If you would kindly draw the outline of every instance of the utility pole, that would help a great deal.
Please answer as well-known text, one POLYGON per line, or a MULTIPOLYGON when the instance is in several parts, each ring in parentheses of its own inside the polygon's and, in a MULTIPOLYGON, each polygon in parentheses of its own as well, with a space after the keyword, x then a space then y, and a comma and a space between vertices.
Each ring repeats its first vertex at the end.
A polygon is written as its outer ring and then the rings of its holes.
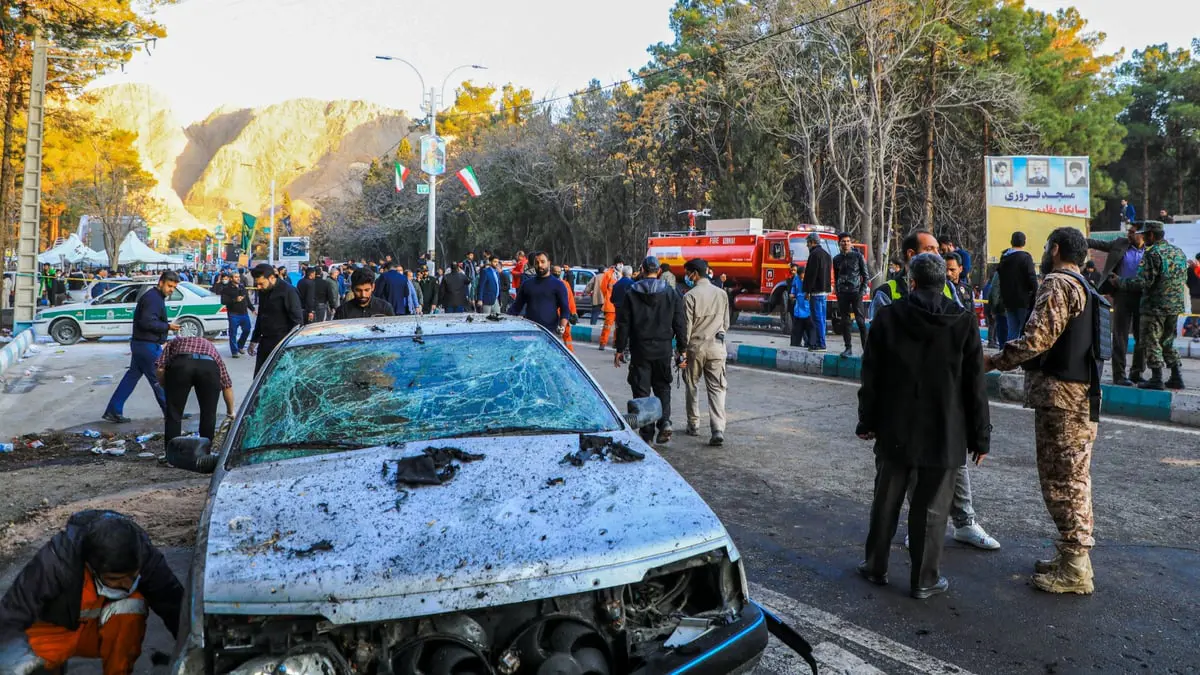
POLYGON ((273 269, 275 266, 275 221, 276 179, 273 177, 271 181, 271 202, 269 211, 270 215, 269 240, 269 247, 268 260, 273 269))
MULTIPOLYGON (((437 175, 428 175, 429 193, 427 219, 427 251, 428 259, 432 264, 435 259, 436 233, 436 217, 437 175)), ((428 106, 430 135, 436 143, 437 135, 436 126, 437 104, 437 90, 431 87, 429 91, 429 101, 428 106)))
POLYGON ((18 260, 14 314, 14 334, 31 327, 34 320, 39 285, 37 256, 39 247, 41 177, 45 111, 45 96, 47 79, 48 45, 39 28, 35 28, 33 40, 33 66, 30 84, 21 211, 17 248, 18 260))

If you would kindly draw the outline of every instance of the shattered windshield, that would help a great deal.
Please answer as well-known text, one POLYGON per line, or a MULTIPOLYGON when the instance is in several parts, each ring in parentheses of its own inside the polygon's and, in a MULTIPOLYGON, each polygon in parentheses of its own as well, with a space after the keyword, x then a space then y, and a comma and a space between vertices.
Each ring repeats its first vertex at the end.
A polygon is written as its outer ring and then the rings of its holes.
POLYGON ((430 335, 417 342, 411 337, 344 341, 292 347, 282 352, 251 399, 230 459, 233 465, 271 461, 303 455, 439 438, 507 433, 590 432, 619 430, 622 425, 593 384, 547 335, 522 331, 455 335, 430 335))

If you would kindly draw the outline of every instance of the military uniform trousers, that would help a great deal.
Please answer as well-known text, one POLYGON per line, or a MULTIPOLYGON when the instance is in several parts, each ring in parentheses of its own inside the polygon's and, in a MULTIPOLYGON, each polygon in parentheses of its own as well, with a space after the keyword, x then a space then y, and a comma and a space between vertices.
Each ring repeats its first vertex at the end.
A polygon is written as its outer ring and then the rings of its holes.
POLYGON ((726 369, 726 357, 724 351, 724 345, 718 344, 715 350, 711 347, 687 351, 687 366, 684 374, 687 424, 691 427, 699 427, 699 412, 698 389, 702 380, 705 387, 710 417, 710 428, 712 433, 724 433, 726 426, 725 404, 727 388, 726 369), (713 353, 720 350, 720 357, 716 358, 713 353))
POLYGON ((1180 365, 1180 357, 1174 346, 1174 342, 1176 335, 1177 315, 1143 314, 1140 318, 1140 333, 1138 337, 1139 345, 1144 344, 1146 365, 1151 368, 1176 367, 1180 365))
POLYGON ((1035 438, 1039 480, 1046 507, 1060 534, 1059 550, 1066 555, 1086 554, 1094 545, 1093 530, 1094 526, 1090 466, 1098 425, 1091 421, 1088 412, 1076 412, 1055 408, 1040 408, 1035 408, 1035 438))

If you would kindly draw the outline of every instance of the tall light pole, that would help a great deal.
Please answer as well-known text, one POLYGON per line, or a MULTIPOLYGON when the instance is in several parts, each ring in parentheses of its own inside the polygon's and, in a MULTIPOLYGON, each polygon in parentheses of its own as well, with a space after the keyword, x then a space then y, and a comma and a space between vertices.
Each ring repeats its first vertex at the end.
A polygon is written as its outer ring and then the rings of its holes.
MULTIPOLYGON (((429 264, 433 265, 435 259, 436 239, 436 212, 437 174, 428 174, 429 196, 427 218, 427 253, 429 264)), ((439 91, 430 86, 428 93, 428 101, 423 105, 429 116, 430 136, 436 144, 437 139, 436 122, 436 116, 439 110, 439 91)), ((393 56, 379 55, 375 59, 389 61, 396 61, 404 64, 414 71, 420 81, 423 94, 425 89, 424 80, 419 70, 405 59, 393 56)), ((468 68, 479 70, 487 70, 485 66, 473 64, 463 64, 452 69, 444 78, 440 93, 442 101, 444 98, 444 89, 450 78, 457 71, 468 68)))
MULTIPOLYGON (((274 268, 275 258, 275 212, 277 172, 273 171, 270 186, 271 192, 269 210, 270 227, 268 228, 269 240, 268 262, 274 268)), ((241 163, 241 166, 253 168, 258 168, 258 164, 241 163)), ((302 170, 308 168, 298 166, 293 168, 293 171, 302 170)))

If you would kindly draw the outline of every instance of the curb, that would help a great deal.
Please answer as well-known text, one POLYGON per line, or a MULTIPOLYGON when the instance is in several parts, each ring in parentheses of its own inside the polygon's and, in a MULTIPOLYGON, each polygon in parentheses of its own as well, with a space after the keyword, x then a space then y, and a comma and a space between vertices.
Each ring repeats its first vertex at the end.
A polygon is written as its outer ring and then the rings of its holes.
MULTIPOLYGON (((780 329, 780 320, 774 317, 763 315, 750 315, 740 314, 732 326, 737 328, 780 329)), ((1200 359, 1200 343, 1189 338, 1176 337, 1174 345, 1181 358, 1192 359, 1200 359)), ((1127 344, 1127 353, 1133 354, 1135 346, 1135 337, 1129 337, 1127 344)), ((989 331, 981 326, 980 333, 982 338, 986 339, 989 331)), ((784 338, 789 337, 780 331, 779 336, 784 338)))
POLYGON ((10 366, 18 362, 28 348, 34 341, 34 331, 31 329, 27 329, 16 335, 13 340, 4 345, 0 350, 0 375, 10 366))
MULTIPOLYGON (((861 378, 861 357, 842 357, 836 354, 810 352, 806 349, 763 347, 732 342, 726 345, 728 362, 749 366, 798 374, 856 380, 861 378)), ((1102 413, 1150 421, 1167 422, 1193 427, 1200 427, 1200 393, 1141 390, 1133 387, 1124 387, 1102 384, 1102 413)), ((1024 403, 1024 377, 1019 373, 993 373, 986 375, 989 396, 997 400, 1024 403)), ((599 343, 600 326, 577 325, 572 327, 572 337, 575 342, 599 343)))

